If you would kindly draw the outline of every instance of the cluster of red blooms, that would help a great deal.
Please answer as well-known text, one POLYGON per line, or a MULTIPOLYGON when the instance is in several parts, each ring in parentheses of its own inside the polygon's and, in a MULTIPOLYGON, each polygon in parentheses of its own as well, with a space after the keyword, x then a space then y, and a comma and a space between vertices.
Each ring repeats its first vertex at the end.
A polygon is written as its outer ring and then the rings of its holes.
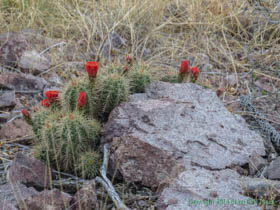
POLYGON ((45 107, 49 107, 52 103, 56 103, 58 101, 59 91, 53 90, 49 90, 51 91, 46 91, 45 94, 47 98, 41 101, 41 105, 45 107))
POLYGON ((180 70, 180 74, 185 74, 190 72, 196 80, 198 77, 200 72, 199 68, 195 66, 191 68, 189 65, 189 64, 188 60, 183 60, 181 64, 180 70))

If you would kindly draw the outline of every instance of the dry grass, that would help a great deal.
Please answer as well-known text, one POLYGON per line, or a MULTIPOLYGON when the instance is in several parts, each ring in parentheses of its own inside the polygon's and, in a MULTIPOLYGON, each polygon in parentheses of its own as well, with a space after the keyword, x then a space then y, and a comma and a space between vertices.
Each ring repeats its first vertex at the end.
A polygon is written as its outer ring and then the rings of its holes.
MULTIPOLYGON (((145 49, 150 49, 151 53, 145 57, 148 62, 161 68, 166 67, 171 68, 165 64, 179 65, 182 58, 197 58, 195 63, 200 64, 199 53, 203 53, 209 56, 214 67, 229 72, 239 73, 249 71, 257 52, 262 52, 262 60, 256 58, 260 63, 271 64, 279 59, 278 55, 271 52, 263 53, 268 49, 276 49, 280 42, 280 32, 279 25, 269 23, 264 15, 259 11, 257 5, 244 0, 178 0, 174 1, 164 0, 136 0, 132 1, 118 0, 102 0, 98 1, 90 0, 63 0, 59 1, 51 0, 47 1, 41 0, 2 0, 0 4, 0 32, 15 31, 28 28, 37 29, 43 32, 45 36, 56 38, 66 41, 68 45, 74 48, 72 52, 82 53, 82 56, 73 56, 73 60, 79 62, 89 59, 94 59, 104 41, 110 36, 110 32, 115 31, 127 40, 127 45, 118 52, 111 51, 111 56, 116 57, 128 53, 132 53, 139 58, 144 57, 145 49)), ((266 8, 277 11, 273 1, 267 1, 266 8)), ((60 61, 55 60, 54 65, 68 60, 62 56, 60 61)), ((271 19, 279 19, 276 14, 271 19)))
MULTIPOLYGON (((127 40, 125 45, 118 49, 112 48, 107 58, 101 56, 100 61, 103 66, 110 64, 108 62, 121 61, 128 52, 153 66, 157 77, 170 71, 177 71, 182 59, 189 59, 192 65, 197 65, 203 70, 199 82, 209 87, 216 88, 220 87, 224 76, 228 74, 234 74, 238 80, 238 85, 227 89, 222 98, 246 92, 244 82, 252 76, 253 78, 263 77, 267 78, 272 86, 276 87, 274 94, 279 93, 280 45, 280 8, 276 6, 277 1, 269 0, 264 1, 240 0, 108 0, 0 0, 0 33, 4 34, 11 31, 18 31, 28 28, 40 31, 42 35, 53 39, 54 43, 65 42, 66 44, 59 51, 56 47, 51 50, 52 67, 49 71, 56 71, 66 78, 72 77, 73 70, 82 69, 82 64, 87 60, 95 60, 103 47, 111 37, 112 32, 116 32, 123 38, 127 40), (203 53, 209 57, 209 61, 203 57, 203 53), (211 64, 209 68, 204 67, 207 63, 211 64)), ((50 46, 37 46, 41 51, 50 46)))

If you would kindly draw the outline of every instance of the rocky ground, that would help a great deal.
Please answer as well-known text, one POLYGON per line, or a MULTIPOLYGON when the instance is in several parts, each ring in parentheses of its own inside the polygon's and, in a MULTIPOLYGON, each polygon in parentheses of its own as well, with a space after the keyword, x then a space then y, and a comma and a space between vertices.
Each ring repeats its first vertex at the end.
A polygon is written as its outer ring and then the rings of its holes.
MULTIPOLYGON (((238 209, 277 209, 279 200, 280 177, 279 168, 280 161, 279 157, 270 158, 266 151, 263 138, 258 130, 258 126, 251 117, 252 113, 244 112, 239 103, 239 96, 251 90, 257 99, 253 102, 265 115, 266 119, 278 130, 280 129, 278 98, 279 80, 278 71, 273 71, 279 64, 279 48, 272 48, 247 53, 246 62, 250 64, 249 71, 225 71, 219 60, 228 60, 221 57, 217 61, 211 54, 199 53, 186 57, 192 65, 199 65, 201 72, 197 84, 172 84, 155 81, 146 89, 146 93, 132 95, 129 100, 113 110, 108 121, 103 127, 101 143, 110 145, 108 176, 112 181, 116 190, 126 205, 132 209, 238 209), (259 68, 263 71, 252 71, 259 68), (263 59, 262 63, 256 62, 263 59)), ((73 43, 69 44, 62 39, 49 38, 40 31, 32 30, 24 30, 16 32, 0 34, 0 166, 0 209, 112 209, 116 208, 104 188, 93 180, 85 180, 72 175, 55 171, 32 157, 32 146, 34 139, 30 126, 22 119, 21 110, 26 107, 30 112, 34 107, 39 106, 45 91, 52 89, 60 90, 67 81, 85 73, 83 60, 90 57, 81 53, 73 43)), ((103 44, 100 54, 103 59, 112 63, 127 44, 127 38, 114 31, 103 44)), ((156 81, 163 74, 170 74, 169 67, 178 72, 180 62, 162 62, 154 61, 154 76, 156 81)), ((140 49, 143 60, 151 58, 154 52, 152 48, 145 47, 140 49)), ((240 58, 240 63, 232 68, 244 68, 242 56, 236 52, 233 56, 240 58)), ((122 63, 124 56, 119 56, 116 62, 122 63)))

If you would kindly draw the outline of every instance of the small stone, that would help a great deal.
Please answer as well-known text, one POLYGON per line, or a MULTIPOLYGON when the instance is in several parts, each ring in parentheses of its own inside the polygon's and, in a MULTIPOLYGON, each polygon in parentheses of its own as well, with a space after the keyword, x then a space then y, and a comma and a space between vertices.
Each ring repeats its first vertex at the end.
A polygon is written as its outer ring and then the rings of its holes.
POLYGON ((201 69, 202 72, 211 72, 213 68, 213 65, 211 64, 204 64, 202 68, 201 69))
POLYGON ((8 35, 6 40, 0 49, 0 63, 4 64, 3 65, 15 67, 17 64, 24 51, 30 48, 30 46, 27 42, 27 41, 23 35, 15 34, 13 34, 9 36, 8 35))
POLYGON ((223 86, 226 87, 231 86, 229 87, 234 87, 237 83, 237 79, 235 75, 229 75, 225 77, 223 81, 223 86))
POLYGON ((4 185, 0 185, 0 209, 6 210, 6 208, 2 208, 1 204, 2 205, 7 205, 8 209, 11 207, 11 209, 13 209, 12 206, 16 205, 17 203, 18 202, 30 196, 32 196, 38 193, 35 189, 31 187, 27 188, 25 185, 21 184, 2 184, 4 185))
POLYGON ((218 195, 216 191, 211 191, 210 194, 210 196, 214 198, 218 197, 218 195))
POLYGON ((15 91, 11 90, 1 90, 0 88, 0 109, 11 107, 13 107, 17 104, 16 103, 15 91))
POLYGON ((14 160, 11 165, 10 169, 9 170, 8 180, 12 183, 21 183, 29 187, 30 186, 34 187, 36 189, 40 190, 50 186, 50 179, 51 179, 49 171, 50 170, 45 164, 40 161, 26 156, 21 153, 17 153, 14 160))
POLYGON ((10 139, 24 137, 30 135, 31 131, 32 131, 31 126, 27 124, 24 120, 20 119, 17 119, 5 124, 1 127, 0 132, 0 139, 10 139))
POLYGON ((71 209, 76 210, 82 209, 84 210, 99 209, 99 206, 97 201, 96 188, 96 184, 94 180, 93 180, 86 184, 75 194, 71 203, 74 204, 73 208, 71 209))
MULTIPOLYGON (((44 79, 39 77, 36 77, 30 74, 16 73, 9 72, 5 72, 0 74, 0 88, 8 89, 13 90, 19 91, 26 90, 42 90, 46 87, 51 85, 44 79)), ((1 103, 1 99, 0 101, 1 103)))
POLYGON ((23 69, 29 69, 33 70, 38 73, 39 73, 49 68, 50 66, 50 62, 47 58, 42 55, 40 55, 37 51, 33 50, 29 51, 24 51, 19 61, 19 67, 23 69))
POLYGON ((267 178, 273 180, 280 180, 280 157, 277 157, 276 159, 272 161, 266 171, 267 178))
POLYGON ((20 208, 21 209, 26 209, 26 206, 28 210, 36 210, 40 209, 45 210, 60 210, 68 208, 73 197, 66 193, 62 192, 57 189, 52 189, 54 190, 45 190, 33 196, 31 196, 25 199, 16 206, 20 208))
POLYGON ((267 162, 266 161, 266 160, 259 155, 255 153, 253 153, 249 159, 249 169, 250 175, 254 175, 263 168, 264 168, 267 162))

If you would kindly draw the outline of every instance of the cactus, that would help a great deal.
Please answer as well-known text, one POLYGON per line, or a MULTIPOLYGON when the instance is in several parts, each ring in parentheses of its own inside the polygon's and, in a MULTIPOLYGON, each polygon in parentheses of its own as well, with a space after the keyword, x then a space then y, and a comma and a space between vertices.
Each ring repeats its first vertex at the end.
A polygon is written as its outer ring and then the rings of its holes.
POLYGON ((84 108, 82 109, 85 114, 90 117, 93 117, 94 111, 94 103, 92 93, 92 87, 90 87, 89 82, 91 81, 86 82, 86 78, 85 77, 85 82, 81 80, 80 80, 76 82, 72 82, 68 84, 63 92, 62 102, 62 106, 71 112, 76 110, 79 108, 78 99, 81 91, 86 93, 86 103, 84 108))
POLYGON ((93 92, 96 103, 96 117, 100 119, 101 120, 106 120, 112 110, 118 105, 122 102, 127 100, 129 95, 129 81, 125 76, 121 75, 117 72, 113 72, 115 73, 107 73, 107 74, 97 78, 93 92))
POLYGON ((44 125, 45 125, 45 121, 49 115, 50 113, 50 111, 45 109, 41 109, 39 110, 33 114, 32 119, 32 129, 38 141, 39 140, 41 139, 41 130, 44 125))
POLYGON ((128 74, 130 79, 131 88, 131 92, 136 93, 144 93, 145 91, 145 87, 151 83, 152 79, 152 77, 149 68, 143 65, 140 65, 136 64, 131 66, 131 69, 128 70, 128 74))
POLYGON ((90 179, 94 178, 97 174, 102 163, 101 155, 97 152, 93 151, 88 151, 84 153, 80 155, 80 157, 77 164, 76 163, 75 169, 78 173, 80 175, 84 178, 90 179))
POLYGON ((161 78, 160 81, 172 83, 178 83, 178 75, 176 74, 171 74, 167 75, 161 78))
POLYGON ((76 111, 77 112, 69 113, 65 116, 55 117, 58 114, 53 114, 46 119, 44 127, 41 130, 41 139, 40 146, 45 147, 45 151, 43 150, 38 150, 38 157, 45 161, 49 160, 51 165, 60 170, 61 169, 64 171, 73 172, 75 163, 78 161, 80 155, 85 152, 90 148, 96 148, 98 144, 99 135, 100 131, 100 126, 98 122, 94 120, 89 120, 85 118, 82 114, 76 111))

